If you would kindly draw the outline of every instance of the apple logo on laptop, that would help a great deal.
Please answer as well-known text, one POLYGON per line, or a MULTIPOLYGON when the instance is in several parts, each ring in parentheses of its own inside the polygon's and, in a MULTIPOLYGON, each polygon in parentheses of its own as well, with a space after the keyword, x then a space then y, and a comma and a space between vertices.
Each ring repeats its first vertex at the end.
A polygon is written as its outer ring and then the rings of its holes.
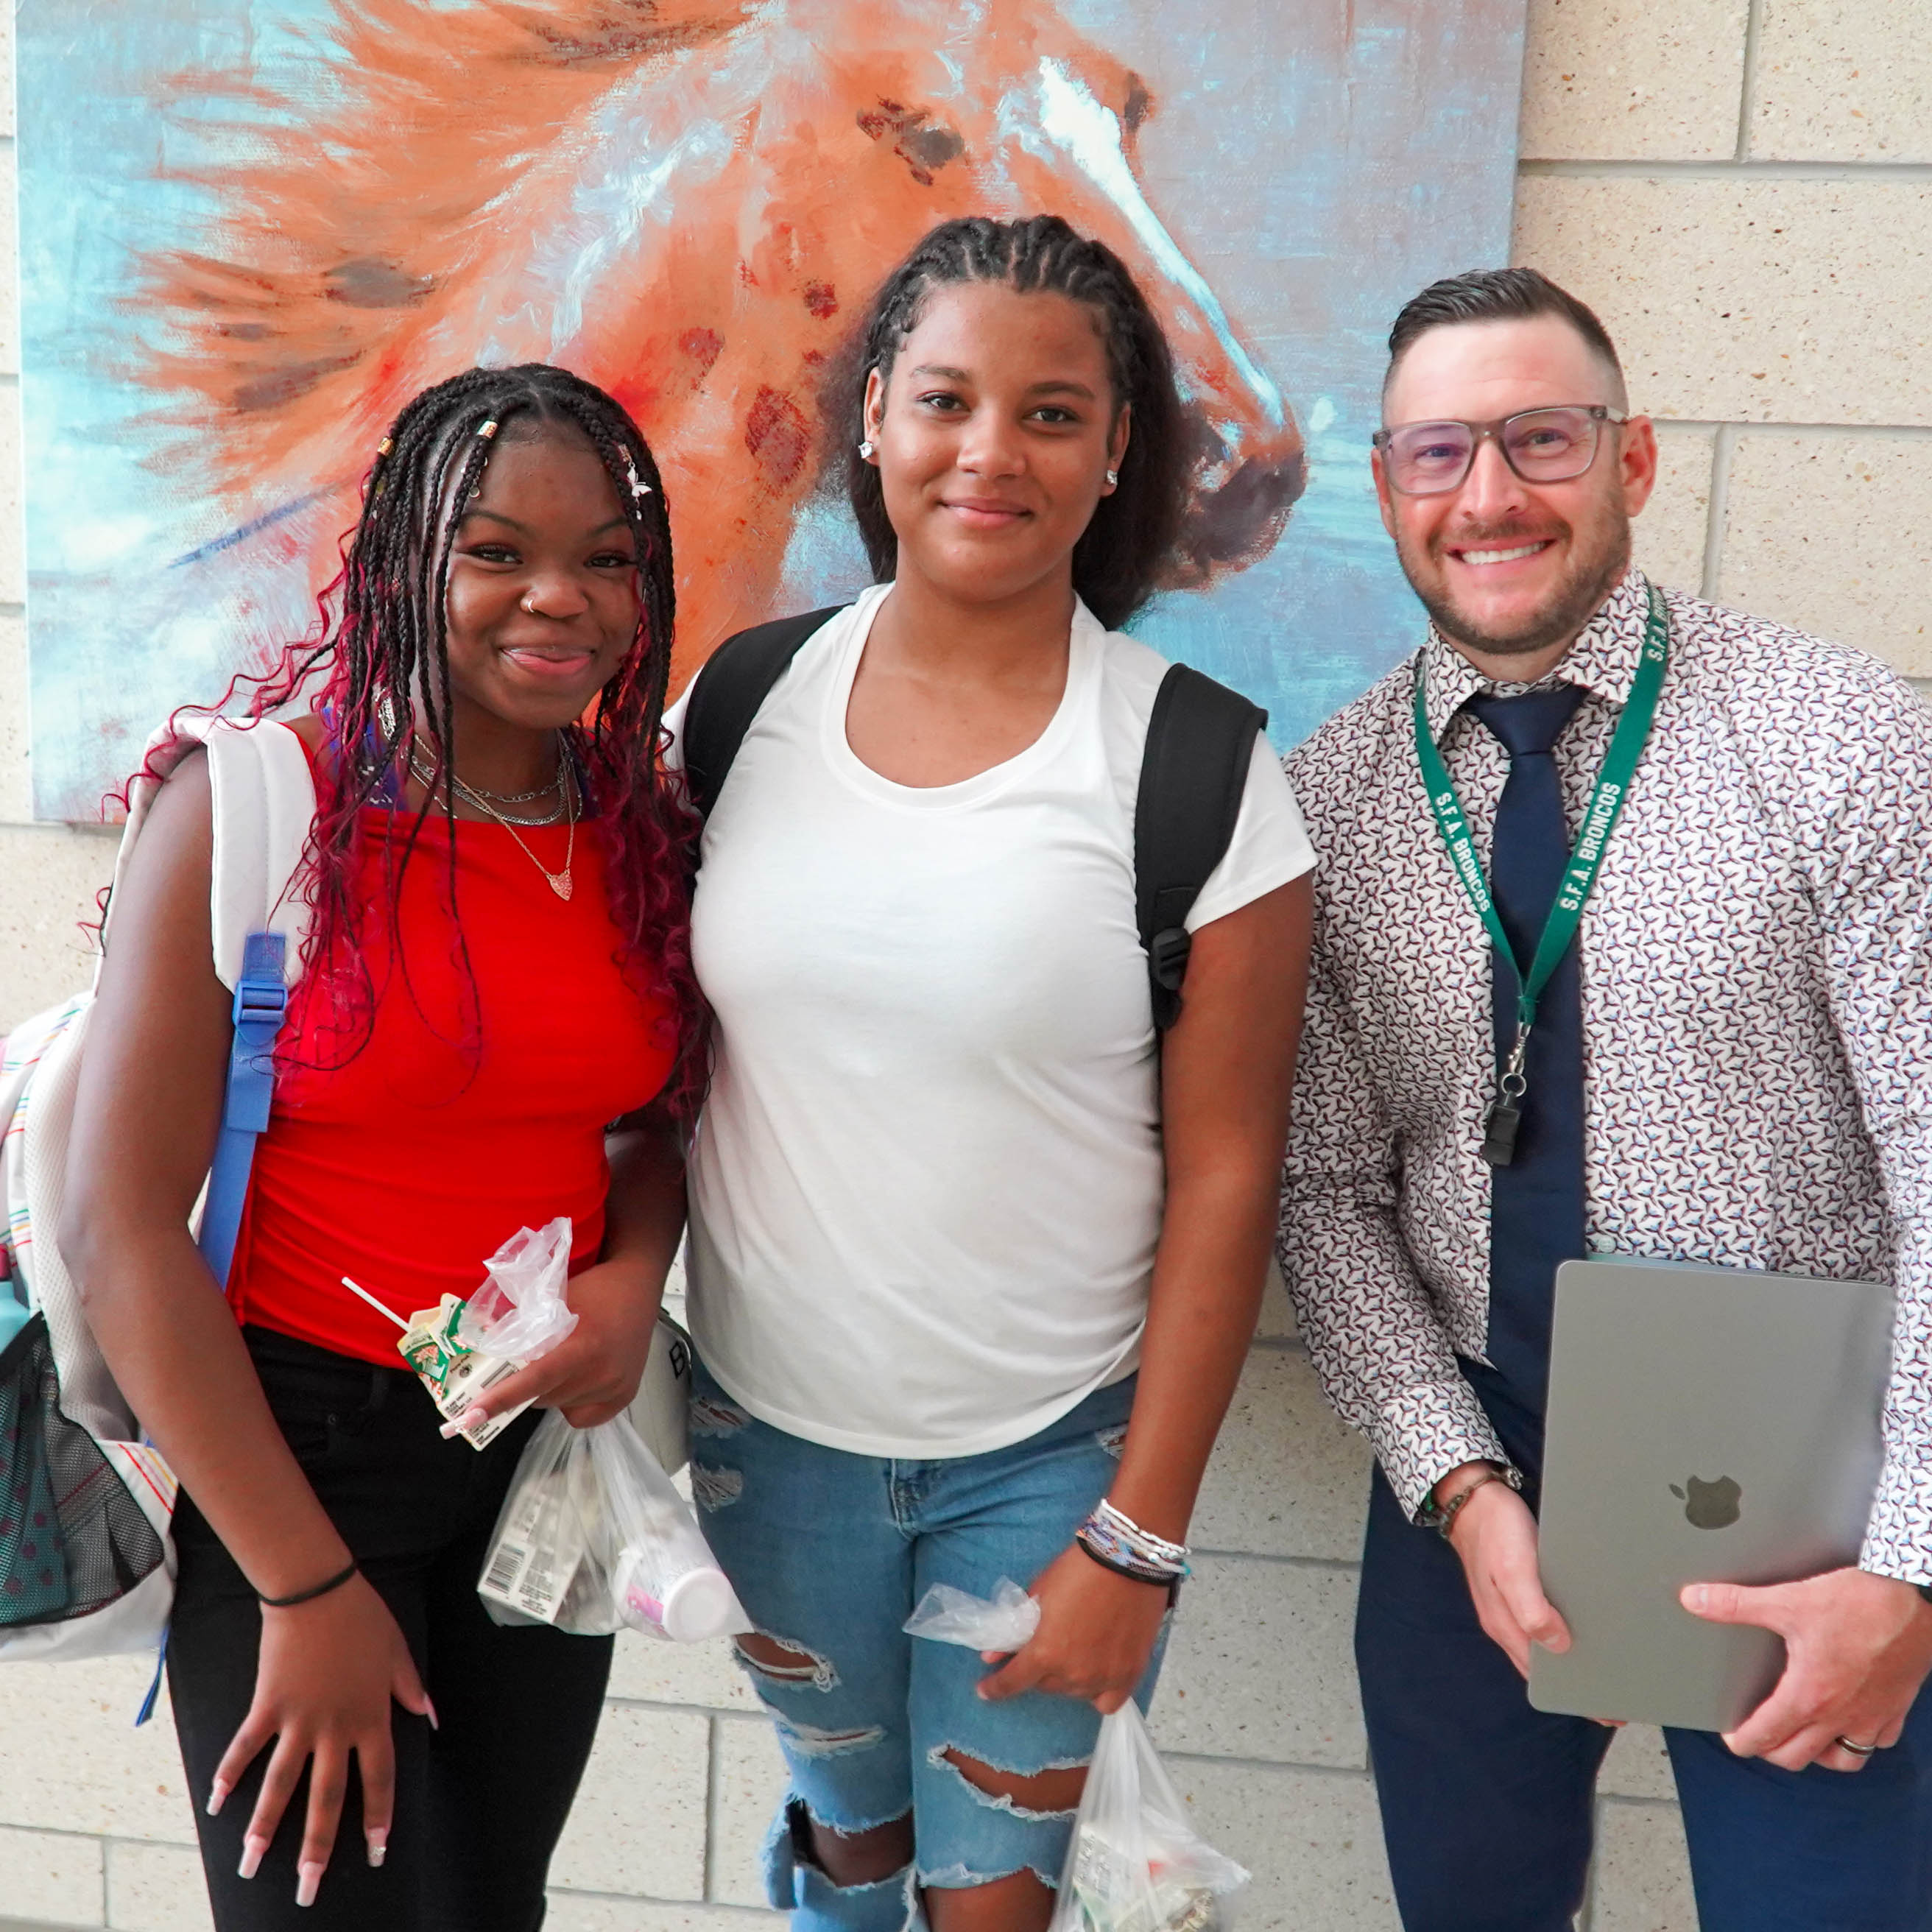
POLYGON ((1693 1476, 1687 1478, 1688 1490, 1675 1484, 1670 1485, 1672 1495, 1686 1502, 1685 1516, 1693 1526, 1702 1529, 1719 1529, 1732 1526, 1738 1520, 1741 1487, 1735 1480, 1726 1476, 1708 1483, 1693 1476))

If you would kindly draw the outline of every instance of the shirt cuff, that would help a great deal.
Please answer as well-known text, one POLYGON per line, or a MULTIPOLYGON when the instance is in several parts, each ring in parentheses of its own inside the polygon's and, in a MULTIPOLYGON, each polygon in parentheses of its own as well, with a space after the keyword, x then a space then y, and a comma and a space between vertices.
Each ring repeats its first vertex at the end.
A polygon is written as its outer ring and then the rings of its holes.
POLYGON ((1406 1514, 1414 1521, 1434 1486, 1444 1475, 1467 1462, 1486 1460, 1508 1464, 1508 1456, 1468 1382, 1458 1373, 1444 1381, 1410 1385, 1383 1408, 1369 1432, 1381 1466, 1406 1514))
POLYGON ((1895 1444, 1889 1446, 1858 1566, 1866 1571, 1916 1585, 1932 1583, 1932 1450, 1895 1444))

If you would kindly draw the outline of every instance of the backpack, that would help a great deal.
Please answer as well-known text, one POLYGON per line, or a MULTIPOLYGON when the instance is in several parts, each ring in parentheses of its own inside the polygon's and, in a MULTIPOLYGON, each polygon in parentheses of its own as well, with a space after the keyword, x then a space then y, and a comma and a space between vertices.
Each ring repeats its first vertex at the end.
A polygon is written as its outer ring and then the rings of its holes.
MULTIPOLYGON (((0 1184, 8 1217, 0 1259, 0 1334, 11 1334, 0 1354, 0 1483, 11 1504, 0 1508, 0 1658, 64 1660, 156 1648, 172 1604, 174 1559, 169 1535, 178 1484, 164 1458, 141 1434, 86 1324, 76 1290, 53 1240, 63 1201, 75 1094, 94 996, 92 988, 13 1029, 0 1060, 0 1184)), ((315 814, 314 784, 301 742, 284 725, 200 718, 165 728, 149 743, 147 775, 135 780, 114 873, 118 885, 161 780, 197 746, 206 748, 213 797, 212 954, 216 974, 233 994, 234 1028, 220 1135, 199 1216, 197 1243, 218 1282, 226 1283, 258 1136, 267 1124, 273 1088, 272 1051, 308 922, 308 908, 288 893, 315 814)), ((111 888, 103 946, 112 934, 111 888)))
MULTIPOLYGON (((1178 1018, 1191 938, 1184 922, 1201 890, 1225 854, 1235 826, 1257 735, 1266 728, 1267 714, 1242 695, 1178 663, 1166 672, 1148 721, 1136 797, 1134 840, 1137 929, 1147 960, 1154 1024, 1163 1033, 1178 1018)), ((681 743, 687 784, 700 816, 710 818, 737 752, 762 704, 804 644, 844 607, 834 607, 766 623, 734 634, 716 648, 693 680, 685 716, 681 743)))
MULTIPOLYGON (((169 1534, 178 1485, 164 1456, 145 1441, 87 1326, 77 1292, 52 1239, 63 1202, 74 1096, 94 996, 92 988, 14 1029, 0 1061, 0 1190, 8 1212, 0 1265, 0 1486, 23 1506, 9 1512, 0 1500, 0 1660, 64 1660, 158 1648, 172 1606, 174 1558, 169 1534)), ((268 1125, 274 1085, 274 1054, 312 911, 290 888, 307 848, 317 803, 308 755, 296 733, 275 721, 184 718, 150 741, 146 776, 135 780, 113 878, 118 887, 160 784, 194 748, 206 746, 212 790, 212 941, 217 976, 232 991, 233 1028, 220 1127, 198 1214, 196 1243, 217 1283, 226 1286, 260 1136, 268 1125)), ((661 1315, 631 1420, 670 1472, 686 1460, 685 1410, 691 1370, 688 1336, 661 1315)), ((113 889, 110 888, 102 947, 112 942, 113 889)))

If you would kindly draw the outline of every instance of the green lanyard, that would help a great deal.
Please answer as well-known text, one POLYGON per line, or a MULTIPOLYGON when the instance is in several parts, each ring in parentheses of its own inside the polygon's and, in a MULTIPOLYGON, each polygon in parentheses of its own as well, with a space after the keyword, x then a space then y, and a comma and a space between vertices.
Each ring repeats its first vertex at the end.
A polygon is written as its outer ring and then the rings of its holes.
POLYGON ((1522 1070, 1539 998, 1574 937, 1654 719, 1667 660, 1670 624, 1664 598, 1654 585, 1647 584, 1649 610, 1639 665, 1526 976, 1522 971, 1496 913, 1466 815, 1428 725, 1424 679, 1419 664, 1414 691, 1414 729, 1418 758, 1432 811, 1455 872, 1484 923, 1496 950, 1516 970, 1519 980, 1516 1033, 1485 1124, 1484 1158, 1493 1166, 1511 1162, 1527 1083, 1522 1070))

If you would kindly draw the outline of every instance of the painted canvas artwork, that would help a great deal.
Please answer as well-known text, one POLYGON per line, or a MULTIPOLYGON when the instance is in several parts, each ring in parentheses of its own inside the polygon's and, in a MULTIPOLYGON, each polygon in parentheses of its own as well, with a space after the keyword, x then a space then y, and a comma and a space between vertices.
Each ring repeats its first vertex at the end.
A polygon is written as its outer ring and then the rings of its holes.
POLYGON ((1525 0, 19 0, 20 138, 33 775, 41 816, 89 820, 159 719, 309 629, 385 422, 416 388, 476 362, 556 361, 610 388, 639 418, 664 470, 679 562, 679 680, 724 634, 778 610, 836 601, 868 580, 856 538, 818 482, 825 439, 856 431, 820 420, 821 376, 883 272, 934 222, 956 214, 1058 212, 1126 257, 1171 333, 1203 454, 1184 557, 1138 632, 1266 704, 1277 742, 1291 744, 1414 644, 1420 622, 1377 520, 1367 465, 1387 327, 1400 302, 1436 274, 1506 259, 1525 0))

